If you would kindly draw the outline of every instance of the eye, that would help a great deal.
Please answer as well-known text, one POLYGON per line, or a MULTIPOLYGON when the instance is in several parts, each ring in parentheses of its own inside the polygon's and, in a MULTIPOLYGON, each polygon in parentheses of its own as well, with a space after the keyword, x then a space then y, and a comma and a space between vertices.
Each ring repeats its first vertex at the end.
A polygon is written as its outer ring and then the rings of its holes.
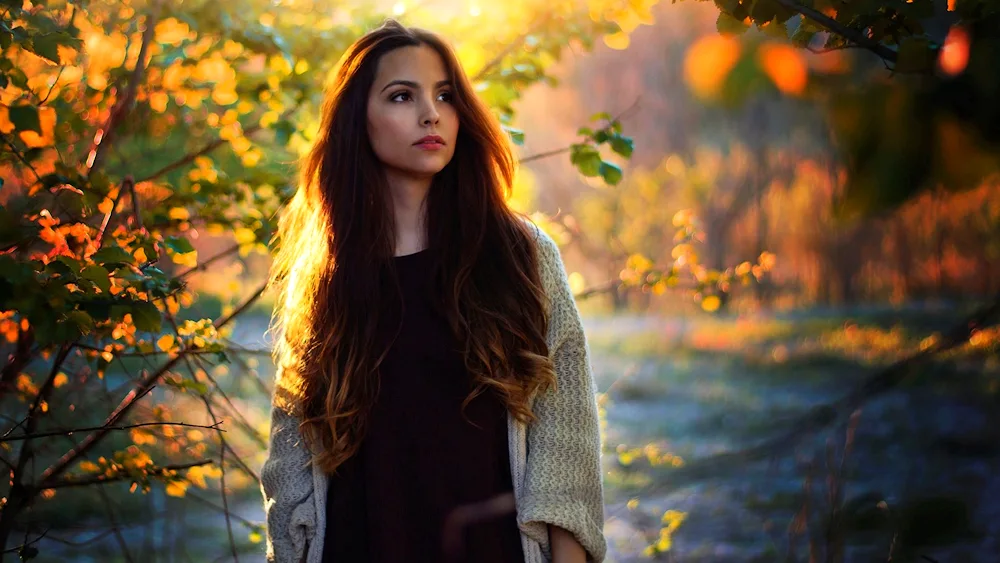
POLYGON ((407 99, 409 99, 410 95, 408 91, 400 91, 390 96, 390 101, 405 101, 406 98, 407 99), (399 100, 396 99, 402 96, 406 96, 404 100, 399 100))
POLYGON ((444 91, 439 94, 439 99, 446 102, 451 103, 453 100, 453 96, 452 92, 448 91, 444 91))

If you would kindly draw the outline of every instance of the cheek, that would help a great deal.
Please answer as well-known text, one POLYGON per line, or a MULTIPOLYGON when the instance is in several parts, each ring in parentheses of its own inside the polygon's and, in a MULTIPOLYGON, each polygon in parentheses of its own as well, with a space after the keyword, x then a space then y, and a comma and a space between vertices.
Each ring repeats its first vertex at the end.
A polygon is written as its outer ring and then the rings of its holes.
POLYGON ((387 116, 382 115, 369 118, 368 123, 368 131, 370 140, 374 150, 378 153, 392 150, 393 145, 400 139, 406 138, 405 132, 401 130, 399 123, 387 116))

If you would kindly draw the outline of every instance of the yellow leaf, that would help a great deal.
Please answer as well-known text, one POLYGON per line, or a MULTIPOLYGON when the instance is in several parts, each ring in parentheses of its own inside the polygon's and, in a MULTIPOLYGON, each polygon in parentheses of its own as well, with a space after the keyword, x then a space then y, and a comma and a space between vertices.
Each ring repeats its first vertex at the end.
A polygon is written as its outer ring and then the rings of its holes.
POLYGON ((187 477, 191 482, 193 484, 199 488, 206 489, 207 485, 202 467, 203 466, 196 466, 188 469, 187 473, 187 477))
POLYGON ((12 132, 15 128, 14 124, 9 120, 9 111, 7 106, 0 106, 0 133, 8 134, 12 132))
POLYGON ((167 495, 174 497, 184 497, 186 493, 188 487, 188 483, 180 481, 171 481, 167 486, 165 491, 167 495))
POLYGON ((55 108, 47 106, 38 109, 38 116, 40 124, 41 134, 31 131, 23 131, 18 134, 22 140, 31 148, 37 148, 51 145, 54 141, 54 131, 57 118, 55 108))
POLYGON ((189 219, 190 215, 189 211, 185 208, 181 207, 176 207, 171 209, 168 213, 169 218, 171 219, 184 221, 189 219))
POLYGON ((230 143, 233 149, 236 153, 241 155, 249 150, 252 146, 251 141, 245 136, 241 136, 232 140, 230 143))
POLYGON ((703 298, 701 305, 703 309, 707 312, 715 312, 720 308, 721 304, 721 300, 718 296, 714 295, 710 295, 703 298))
POLYGON ((630 499, 627 503, 627 507, 629 510, 633 510, 638 507, 639 503, 639 499, 633 498, 634 499, 630 499))
POLYGON ((58 373, 53 382, 54 388, 58 388, 64 385, 68 382, 68 377, 63 373, 58 373))
POLYGON ((253 149, 255 150, 250 150, 245 153, 241 155, 241 160, 244 165, 248 167, 252 167, 256 166, 259 162, 262 155, 259 150, 253 149))
POLYGON ((188 68, 182 65, 179 61, 176 61, 164 70, 161 84, 165 90, 174 91, 181 89, 190 72, 188 68))
POLYGON ((260 543, 263 539, 261 534, 259 532, 255 531, 251 531, 248 537, 250 542, 253 543, 260 543))
POLYGON ((98 205, 98 209, 100 213, 107 215, 112 211, 113 201, 111 198, 106 198, 98 205))
POLYGON ((212 95, 212 100, 216 103, 223 106, 232 104, 239 100, 238 95, 235 91, 235 89, 218 87, 213 90, 212 95))
POLYGON ((685 56, 683 72, 685 81, 696 95, 702 97, 714 97, 720 92, 724 83, 730 72, 740 58, 741 51, 740 40, 732 36, 712 33, 697 40, 690 46, 685 56))
POLYGON ((158 348, 162 351, 167 352, 173 349, 175 342, 175 337, 171 334, 165 334, 157 340, 157 344, 158 348))
POLYGON ((190 30, 186 23, 180 21, 174 18, 167 18, 159 21, 155 27, 154 31, 157 42, 172 45, 178 45, 186 39, 190 35, 190 30))
POLYGON ((808 81, 808 71, 804 58, 798 49, 789 45, 779 44, 765 44, 760 47, 758 54, 760 62, 764 71, 781 92, 791 95, 799 95, 803 93, 808 81))
POLYGON ((183 92, 183 101, 178 101, 178 104, 187 106, 192 109, 199 109, 202 105, 204 98, 204 93, 200 90, 187 90, 183 92))
POLYGON ((169 97, 167 93, 162 91, 158 91, 151 94, 149 99, 150 107, 158 113, 162 113, 166 111, 169 100, 169 97))
POLYGON ((628 48, 630 44, 630 39, 628 34, 623 32, 617 32, 603 37, 604 43, 610 48, 616 50, 624 50, 628 48))
POLYGON ((198 255, 196 250, 194 251, 182 254, 175 254, 171 255, 171 260, 176 264, 187 267, 193 267, 197 266, 197 259, 198 255))
POLYGON ((156 444, 156 436, 144 430, 137 428, 135 428, 130 431, 130 436, 135 445, 139 445, 156 444))
MULTIPOLYGON (((272 110, 267 112, 261 116, 260 123, 261 127, 267 128, 276 123, 280 116, 278 112, 272 110)), ((1 111, 5 111, 5 109, 1 111)))
POLYGON ((237 57, 243 53, 244 49, 243 45, 239 43, 232 40, 226 40, 223 46, 223 50, 222 52, 223 56, 229 59, 232 59, 237 57))
POLYGON ((256 236, 253 230, 245 227, 240 227, 235 229, 233 233, 235 239, 240 245, 252 243, 256 241, 256 236))
POLYGON ((90 461, 82 461, 80 464, 80 470, 88 472, 96 472, 100 470, 100 467, 96 464, 90 461))
POLYGON ((143 248, 138 248, 133 254, 136 259, 138 263, 142 264, 148 262, 148 259, 143 248))

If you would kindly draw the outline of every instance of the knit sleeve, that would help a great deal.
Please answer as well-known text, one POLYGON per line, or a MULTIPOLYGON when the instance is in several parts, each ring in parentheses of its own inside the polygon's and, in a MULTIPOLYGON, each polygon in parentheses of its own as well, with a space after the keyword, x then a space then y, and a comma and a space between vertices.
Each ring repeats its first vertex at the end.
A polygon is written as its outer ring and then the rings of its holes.
POLYGON ((261 483, 266 519, 266 558, 269 563, 298 563, 305 560, 307 544, 315 532, 317 516, 313 498, 313 482, 310 462, 311 456, 298 429, 299 419, 279 407, 272 406, 268 456, 261 469, 261 483))
POLYGON ((588 561, 602 562, 608 547, 603 532, 604 512, 600 459, 601 446, 596 395, 584 331, 557 245, 547 234, 538 230, 539 268, 549 304, 549 326, 547 339, 557 378, 556 388, 537 395, 532 409, 538 419, 527 429, 527 460, 524 497, 518 509, 518 520, 522 530, 540 544, 543 554, 551 560, 547 524, 558 526, 572 533, 588 553, 588 561))

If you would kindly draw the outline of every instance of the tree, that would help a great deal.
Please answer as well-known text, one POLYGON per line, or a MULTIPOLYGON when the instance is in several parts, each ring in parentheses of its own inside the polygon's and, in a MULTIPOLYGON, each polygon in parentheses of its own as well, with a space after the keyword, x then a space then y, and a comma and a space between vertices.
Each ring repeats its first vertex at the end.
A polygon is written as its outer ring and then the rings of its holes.
MULTIPOLYGON (((891 76, 860 81, 857 87, 826 81, 816 87, 829 90, 830 123, 850 176, 841 203, 846 214, 877 213, 899 205, 926 190, 942 185, 951 190, 973 188, 1000 167, 1000 109, 990 101, 1000 88, 995 69, 1000 58, 1000 7, 987 0, 876 0, 860 2, 840 2, 836 0, 714 0, 720 11, 717 27, 722 34, 743 33, 752 25, 771 37, 779 37, 810 51, 861 49, 871 53, 890 71, 891 76)), ((732 90, 747 95, 746 77, 734 72, 732 90)))

